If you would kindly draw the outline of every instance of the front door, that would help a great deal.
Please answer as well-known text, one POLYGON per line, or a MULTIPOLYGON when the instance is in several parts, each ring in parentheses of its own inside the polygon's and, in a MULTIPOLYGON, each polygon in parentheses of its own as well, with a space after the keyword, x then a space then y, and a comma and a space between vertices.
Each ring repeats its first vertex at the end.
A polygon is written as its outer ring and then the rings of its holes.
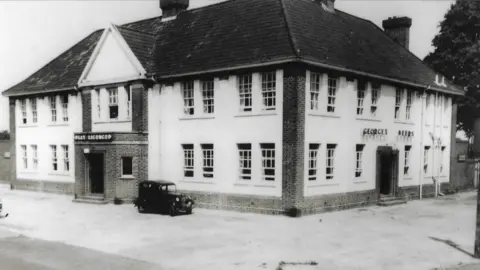
POLYGON ((398 157, 398 151, 394 151, 391 147, 380 147, 377 151, 377 182, 379 193, 382 195, 391 195, 395 196, 396 185, 397 181, 398 157))
POLYGON ((89 164, 90 170, 89 174, 90 184, 90 192, 93 194, 104 194, 104 155, 102 154, 91 154, 89 158, 89 164))

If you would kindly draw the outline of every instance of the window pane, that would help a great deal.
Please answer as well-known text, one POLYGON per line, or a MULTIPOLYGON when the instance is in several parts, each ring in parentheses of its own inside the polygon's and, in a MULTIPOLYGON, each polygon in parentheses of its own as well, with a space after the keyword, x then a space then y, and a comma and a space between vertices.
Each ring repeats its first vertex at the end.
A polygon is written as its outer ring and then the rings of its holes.
POLYGON ((132 169, 133 163, 133 158, 131 157, 122 157, 122 175, 132 175, 133 173, 133 167, 132 169))

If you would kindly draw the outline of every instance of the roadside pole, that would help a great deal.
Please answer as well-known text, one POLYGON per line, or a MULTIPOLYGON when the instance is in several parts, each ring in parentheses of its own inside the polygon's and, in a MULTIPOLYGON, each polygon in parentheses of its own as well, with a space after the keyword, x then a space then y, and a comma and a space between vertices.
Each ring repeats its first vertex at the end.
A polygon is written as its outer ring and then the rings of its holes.
MULTIPOLYGON (((474 257, 476 258, 480 258, 480 183, 477 188, 477 199, 476 220, 476 229, 475 236, 474 253, 474 257)), ((475 158, 480 157, 480 119, 478 116, 475 120, 474 125, 474 139, 473 146, 474 154, 475 158)))

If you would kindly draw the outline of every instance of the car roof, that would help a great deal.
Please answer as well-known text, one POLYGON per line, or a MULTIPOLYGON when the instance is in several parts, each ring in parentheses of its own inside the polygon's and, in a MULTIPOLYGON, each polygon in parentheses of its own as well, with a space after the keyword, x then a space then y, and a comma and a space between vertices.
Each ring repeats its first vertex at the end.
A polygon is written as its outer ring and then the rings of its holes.
POLYGON ((153 183, 163 185, 175 185, 175 183, 169 181, 163 180, 145 180, 147 181, 142 181, 142 183, 153 183))

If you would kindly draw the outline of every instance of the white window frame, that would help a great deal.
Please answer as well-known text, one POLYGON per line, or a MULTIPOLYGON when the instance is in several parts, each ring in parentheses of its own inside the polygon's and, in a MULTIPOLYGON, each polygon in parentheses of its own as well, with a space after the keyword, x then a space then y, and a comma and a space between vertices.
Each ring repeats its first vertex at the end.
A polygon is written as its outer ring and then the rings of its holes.
POLYGON ((201 144, 202 154, 202 172, 203 178, 210 179, 214 178, 214 172, 215 174, 214 165, 214 145, 212 144, 201 144))
POLYGON ((316 143, 311 143, 310 145, 309 143, 308 158, 309 156, 308 165, 308 180, 311 181, 315 181, 317 180, 318 172, 318 159, 320 148, 320 144, 316 143))
POLYGON ((214 79, 210 80, 207 80, 201 81, 201 88, 203 103, 203 113, 206 114, 214 114, 215 108, 214 84, 214 79))
POLYGON ((334 172, 335 166, 334 167, 335 161, 335 152, 337 145, 335 144, 327 144, 326 149, 326 171, 325 169, 326 175, 326 180, 334 180, 335 174, 335 170, 334 172))
POLYGON ((63 169, 65 172, 69 172, 70 170, 69 150, 69 146, 67 145, 61 145, 63 156, 63 169))
POLYGON ((49 96, 49 103, 51 115, 51 122, 55 123, 56 121, 57 123, 57 103, 56 96, 49 96))
POLYGON ((131 114, 132 110, 131 105, 132 107, 132 87, 130 86, 125 86, 126 94, 127 95, 126 100, 126 118, 129 119, 131 118, 131 114))
POLYGON ((251 112, 253 109, 253 105, 252 101, 253 97, 252 86, 252 74, 248 74, 246 75, 239 75, 238 78, 238 84, 239 100, 240 104, 239 104, 241 113, 242 112, 251 112))
POLYGON ((356 161, 355 174, 355 178, 359 178, 362 177, 363 169, 363 156, 365 145, 366 144, 356 144, 356 161))
POLYGON ((194 163, 195 165, 194 154, 194 145, 192 144, 183 144, 182 147, 184 155, 184 164, 183 169, 184 173, 183 174, 185 178, 193 178, 195 175, 195 170, 194 163), (191 175, 187 174, 191 173, 191 175))
POLYGON ((312 72, 310 76, 310 110, 314 111, 318 111, 319 109, 319 99, 321 83, 321 74, 319 73, 312 72))
POLYGON ((58 155, 57 150, 58 150, 56 145, 50 145, 51 155, 51 166, 52 164, 51 170, 55 172, 58 171, 58 155))
POLYGON ((261 170, 262 179, 263 181, 274 182, 276 177, 275 154, 275 144, 273 143, 261 143, 260 145, 262 156, 262 167, 261 165, 262 171, 261 170), (269 171, 273 171, 273 175, 272 175, 266 172, 269 171))
POLYGON ((110 88, 107 88, 109 109, 109 119, 113 120, 118 119, 119 119, 119 112, 118 93, 118 87, 114 87, 110 88), (113 108, 116 107, 117 113, 116 117, 112 117, 112 108, 113 108))
POLYGON ((252 178, 252 145, 250 144, 245 143, 243 144, 239 144, 237 145, 239 161, 239 180, 244 181, 250 181, 252 178))
POLYGON ((394 115, 394 119, 397 120, 400 118, 400 112, 401 104, 403 93, 403 89, 399 88, 396 88, 395 91, 395 100, 394 115))
POLYGON ((101 113, 101 89, 95 89, 95 90, 97 94, 97 110, 98 118, 100 119, 102 118, 101 113))
POLYGON ((378 101, 380 97, 381 91, 381 87, 379 84, 373 83, 372 82, 371 99, 371 103, 370 112, 372 116, 376 116, 376 115, 378 108, 378 101))
POLYGON ((38 121, 38 117, 37 104, 37 100, 36 98, 32 98, 31 100, 30 98, 30 105, 32 113, 32 123, 36 124, 38 121))
POLYGON ((62 115, 63 122, 68 122, 69 120, 68 108, 69 102, 69 96, 67 95, 63 95, 65 96, 61 96, 62 115))
POLYGON ((331 113, 333 114, 335 113, 336 105, 336 98, 339 86, 339 81, 340 81, 338 77, 330 76, 328 76, 328 82, 327 101, 327 113, 331 113))
POLYGON ((413 91, 409 90, 407 90, 406 93, 406 105, 405 118, 406 120, 410 120, 411 118, 411 111, 413 100, 413 91))
POLYGON ((366 82, 357 81, 357 110, 356 114, 360 116, 364 114, 364 103, 366 94, 367 84, 366 82))
POLYGON ((22 122, 20 123, 24 124, 27 124, 27 101, 26 99, 22 99, 20 103, 21 103, 21 110, 22 122))
POLYGON ((429 157, 430 150, 430 146, 424 146, 423 165, 424 163, 424 173, 426 174, 428 173, 429 157))
POLYGON ((184 115, 193 115, 195 114, 195 110, 194 89, 194 82, 192 81, 182 82, 182 94, 184 103, 183 108, 184 106, 184 115))
POLYGON ((32 164, 33 170, 37 170, 38 168, 38 146, 36 145, 31 145, 30 148, 31 146, 32 156, 32 164))
POLYGON ((25 145, 20 145, 21 152, 21 156, 22 160, 23 169, 26 170, 28 169, 28 159, 27 146, 25 145))
POLYGON ((276 110, 276 74, 275 70, 270 72, 264 72, 261 74, 262 86, 262 98, 263 110, 269 111, 272 110, 276 110))
POLYGON ((411 172, 410 167, 411 169, 411 152, 412 146, 410 145, 405 145, 404 148, 404 176, 410 176, 411 172))

